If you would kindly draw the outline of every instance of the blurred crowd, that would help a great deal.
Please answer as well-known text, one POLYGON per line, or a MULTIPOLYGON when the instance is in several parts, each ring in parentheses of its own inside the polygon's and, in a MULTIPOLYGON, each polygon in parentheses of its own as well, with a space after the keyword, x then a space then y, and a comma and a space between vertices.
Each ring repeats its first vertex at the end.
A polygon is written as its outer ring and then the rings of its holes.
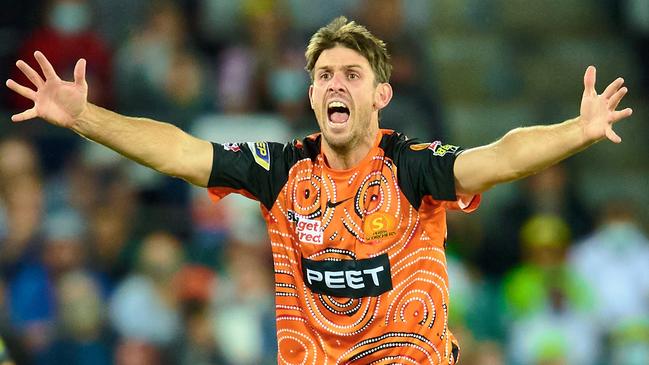
MULTIPOLYGON (((4 90, 0 93, 3 121, 0 133, 0 360, 24 364, 226 364, 276 364, 272 256, 257 205, 245 199, 229 198, 215 206, 203 190, 149 171, 75 135, 36 121, 10 126, 9 114, 31 107, 27 100, 4 90)), ((88 60, 89 101, 125 114, 165 120, 204 138, 229 143, 258 137, 284 142, 318 130, 306 94, 310 80, 304 69, 304 49, 310 35, 340 13, 357 20, 387 42, 392 55, 395 98, 382 114, 382 125, 427 140, 449 138, 428 45, 430 12, 434 1, 422 0, 109 0, 11 0, 0 16, 0 64, 5 76, 29 84, 12 63, 21 58, 36 68, 33 51, 42 50, 63 79, 70 79, 77 58, 88 60)), ((649 364, 649 243, 637 210, 626 196, 613 197, 595 211, 580 200, 569 165, 561 164, 521 182, 515 194, 488 217, 449 213, 449 269, 452 301, 450 326, 462 343, 462 365, 649 364)), ((645 46, 649 32, 649 15, 628 27, 636 43, 645 46)), ((626 1, 631 9, 649 8, 647 0, 626 1)))

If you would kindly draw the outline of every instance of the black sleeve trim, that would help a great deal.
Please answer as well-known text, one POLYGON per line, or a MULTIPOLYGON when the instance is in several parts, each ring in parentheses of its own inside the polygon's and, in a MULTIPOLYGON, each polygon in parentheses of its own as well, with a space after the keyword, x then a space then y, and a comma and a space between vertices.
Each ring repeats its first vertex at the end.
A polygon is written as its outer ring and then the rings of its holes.
POLYGON ((456 158, 463 151, 459 147, 442 143, 438 141, 430 143, 422 143, 413 139, 408 139, 403 134, 394 133, 384 136, 381 142, 381 146, 384 150, 387 157, 392 159, 397 167, 398 180, 400 188, 410 203, 415 209, 419 209, 422 199, 429 194, 435 200, 453 201, 457 200, 455 185, 455 179, 453 169, 456 158))
POLYGON ((290 168, 301 159, 306 158, 306 152, 299 142, 295 141, 287 144, 271 142, 230 143, 226 144, 213 143, 213 164, 207 188, 227 188, 246 191, 261 202, 267 209, 271 209, 281 190, 287 182, 290 168))

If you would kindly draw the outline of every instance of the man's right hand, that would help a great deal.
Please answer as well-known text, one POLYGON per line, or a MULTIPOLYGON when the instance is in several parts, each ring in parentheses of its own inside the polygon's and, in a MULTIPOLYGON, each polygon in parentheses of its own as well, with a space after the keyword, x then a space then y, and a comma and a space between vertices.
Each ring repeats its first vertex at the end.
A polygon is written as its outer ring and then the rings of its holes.
POLYGON ((34 107, 12 116, 12 121, 19 122, 39 117, 44 119, 52 124, 68 128, 73 128, 75 122, 88 107, 87 97, 88 87, 85 76, 87 62, 83 59, 78 60, 74 69, 74 82, 61 80, 48 60, 40 51, 36 51, 34 55, 42 70, 45 81, 39 73, 22 60, 17 61, 16 65, 35 86, 35 91, 10 79, 6 83, 7 87, 24 97, 34 101, 34 107))
POLYGON ((189 135, 173 125, 145 118, 136 118, 124 116, 91 104, 87 101, 88 87, 86 80, 86 60, 80 59, 75 65, 73 82, 61 80, 50 63, 42 53, 37 51, 34 55, 39 64, 45 79, 21 59, 15 64, 35 86, 36 90, 19 84, 12 80, 7 80, 6 85, 20 95, 34 102, 34 107, 12 116, 13 122, 20 122, 39 117, 54 125, 68 128, 85 137, 108 147, 130 159, 168 175, 179 177, 198 186, 207 186, 212 167, 213 149, 211 143, 189 135))

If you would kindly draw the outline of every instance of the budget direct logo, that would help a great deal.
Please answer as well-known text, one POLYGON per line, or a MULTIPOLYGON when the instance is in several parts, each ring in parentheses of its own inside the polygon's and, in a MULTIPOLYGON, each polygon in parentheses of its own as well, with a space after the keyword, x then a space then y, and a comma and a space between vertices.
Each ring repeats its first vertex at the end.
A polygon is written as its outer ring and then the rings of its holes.
POLYGON ((366 217, 364 221, 363 229, 366 241, 378 240, 390 237, 396 235, 396 219, 392 216, 382 212, 377 212, 366 217))
POLYGON ((317 244, 319 245, 323 243, 323 228, 319 220, 307 219, 302 218, 297 221, 295 230, 299 241, 303 243, 313 244, 317 244))

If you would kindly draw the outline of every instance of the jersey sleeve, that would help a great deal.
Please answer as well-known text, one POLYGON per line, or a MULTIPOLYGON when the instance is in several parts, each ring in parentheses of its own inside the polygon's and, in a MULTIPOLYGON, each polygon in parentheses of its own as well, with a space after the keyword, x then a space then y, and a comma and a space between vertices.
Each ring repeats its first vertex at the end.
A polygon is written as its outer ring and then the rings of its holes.
POLYGON ((400 187, 412 205, 418 209, 424 196, 431 196, 434 200, 454 202, 458 199, 455 188, 454 165, 456 158, 464 150, 458 146, 447 144, 437 141, 430 143, 417 143, 412 140, 406 140, 396 149, 395 154, 400 187))
POLYGON ((231 193, 235 192, 256 200, 263 204, 267 209, 271 209, 279 192, 287 180, 292 158, 294 154, 290 144, 283 144, 272 142, 249 142, 245 143, 229 143, 225 144, 213 143, 213 163, 208 185, 208 191, 213 200, 218 200, 231 193))

